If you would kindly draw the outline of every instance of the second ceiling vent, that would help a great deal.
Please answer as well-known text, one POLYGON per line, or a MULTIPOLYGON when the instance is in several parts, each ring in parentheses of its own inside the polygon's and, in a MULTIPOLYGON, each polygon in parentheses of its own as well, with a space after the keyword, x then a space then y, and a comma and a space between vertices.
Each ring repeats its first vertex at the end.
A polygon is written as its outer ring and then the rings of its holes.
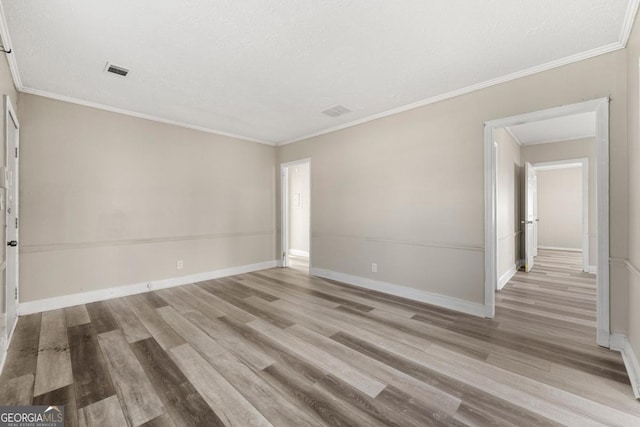
POLYGON ((106 66, 105 71, 121 76, 127 76, 130 70, 126 68, 115 65, 108 62, 107 62, 106 66))
POLYGON ((348 113, 352 111, 351 110, 341 105, 336 105, 334 106, 329 108, 321 112, 324 114, 331 117, 337 117, 348 113))

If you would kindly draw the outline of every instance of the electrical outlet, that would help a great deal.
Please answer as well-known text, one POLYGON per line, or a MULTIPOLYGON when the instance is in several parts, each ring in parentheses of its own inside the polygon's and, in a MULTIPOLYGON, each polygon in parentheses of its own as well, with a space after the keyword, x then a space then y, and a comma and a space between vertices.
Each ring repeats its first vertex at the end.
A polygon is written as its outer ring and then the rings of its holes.
POLYGON ((184 264, 183 260, 178 260, 176 266, 176 267, 178 270, 183 269, 184 265, 184 264))
POLYGON ((371 270, 373 273, 377 273, 377 263, 372 263, 371 266, 371 270))

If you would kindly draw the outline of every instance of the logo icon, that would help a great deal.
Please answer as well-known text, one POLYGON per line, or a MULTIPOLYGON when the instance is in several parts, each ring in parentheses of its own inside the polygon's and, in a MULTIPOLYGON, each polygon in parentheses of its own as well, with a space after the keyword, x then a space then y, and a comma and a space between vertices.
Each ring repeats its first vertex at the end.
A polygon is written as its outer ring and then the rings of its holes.
POLYGON ((64 427, 64 406, 60 405, 42 406, 37 406, 0 406, 0 427, 64 427))

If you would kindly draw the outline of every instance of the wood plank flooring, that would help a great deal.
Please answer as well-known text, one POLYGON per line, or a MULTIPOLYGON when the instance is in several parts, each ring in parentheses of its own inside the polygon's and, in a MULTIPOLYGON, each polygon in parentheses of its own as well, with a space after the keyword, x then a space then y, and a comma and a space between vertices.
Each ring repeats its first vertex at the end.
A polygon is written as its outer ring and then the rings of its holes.
POLYGON ((310 276, 304 269, 274 269, 21 317, 0 380, 0 404, 64 404, 68 426, 295 426, 554 425, 603 425, 640 426, 640 403, 634 399, 620 355, 595 345, 595 276, 580 272, 580 254, 541 250, 532 273, 518 272, 497 297, 496 319, 487 320, 310 276))

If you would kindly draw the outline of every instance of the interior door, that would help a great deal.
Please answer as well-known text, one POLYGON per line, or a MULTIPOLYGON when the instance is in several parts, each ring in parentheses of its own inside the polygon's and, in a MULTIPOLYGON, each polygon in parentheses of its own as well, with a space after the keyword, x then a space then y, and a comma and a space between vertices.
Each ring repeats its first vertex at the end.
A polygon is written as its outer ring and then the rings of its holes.
POLYGON ((18 177, 19 124, 9 98, 5 95, 5 143, 6 147, 3 186, 3 207, 5 211, 5 239, 6 244, 2 245, 5 261, 4 279, 5 283, 5 290, 6 336, 9 337, 17 320, 18 306, 18 177))
POLYGON ((524 226, 525 250, 525 268, 526 272, 530 272, 534 265, 534 258, 537 254, 537 181, 536 170, 528 161, 525 165, 525 174, 526 178, 525 189, 525 218, 522 222, 524 226))
POLYGON ((538 225, 539 221, 538 214, 538 208, 537 185, 537 177, 536 170, 537 169, 533 168, 534 171, 533 188, 532 192, 533 196, 532 201, 533 221, 533 255, 534 257, 538 256, 538 225))

